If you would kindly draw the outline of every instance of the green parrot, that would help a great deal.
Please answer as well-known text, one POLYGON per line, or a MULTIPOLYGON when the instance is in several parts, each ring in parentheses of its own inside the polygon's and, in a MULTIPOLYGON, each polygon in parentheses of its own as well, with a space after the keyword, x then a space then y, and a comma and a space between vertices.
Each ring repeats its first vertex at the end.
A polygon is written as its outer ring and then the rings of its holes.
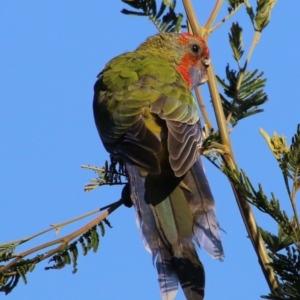
POLYGON ((215 215, 215 204, 203 167, 199 151, 201 144, 202 135, 198 111, 192 92, 193 88, 207 81, 207 70, 210 62, 208 49, 203 39, 188 33, 161 33, 149 38, 134 51, 121 54, 106 64, 95 83, 93 107, 95 122, 101 139, 106 150, 115 158, 123 161, 127 169, 128 182, 123 191, 123 197, 130 199, 136 210, 137 221, 146 249, 151 252, 158 272, 158 278, 162 299, 166 300, 175 299, 179 282, 187 299, 199 300, 204 298, 205 277, 203 266, 197 254, 197 247, 203 248, 213 257, 221 260, 224 256, 220 235, 220 228, 215 215))

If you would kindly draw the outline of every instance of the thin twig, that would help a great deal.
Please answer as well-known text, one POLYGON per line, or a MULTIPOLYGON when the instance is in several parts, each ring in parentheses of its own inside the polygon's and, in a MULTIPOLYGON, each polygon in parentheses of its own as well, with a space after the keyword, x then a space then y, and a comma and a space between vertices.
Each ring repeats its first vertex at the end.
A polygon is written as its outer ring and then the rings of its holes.
POLYGON ((204 119, 204 121, 207 126, 209 130, 213 129, 213 127, 208 114, 205 106, 204 101, 202 96, 201 91, 198 86, 197 88, 196 86, 195 90, 196 96, 199 106, 201 113, 204 119))
POLYGON ((226 153, 228 153, 232 152, 231 145, 228 132, 223 109, 222 104, 217 86, 217 84, 215 78, 215 74, 213 69, 213 65, 212 62, 207 70, 208 72, 209 81, 208 79, 208 84, 211 96, 214 110, 218 125, 220 135, 222 143, 226 148, 226 153))
POLYGON ((192 30, 192 33, 201 37, 203 37, 203 29, 200 25, 196 16, 195 11, 190 0, 182 0, 184 7, 188 21, 192 30))
POLYGON ((211 34, 213 32, 221 26, 228 20, 241 8, 242 4, 242 3, 240 4, 233 10, 223 19, 213 27, 210 29, 209 34, 211 34))
POLYGON ((39 262, 40 262, 50 257, 64 248, 71 241, 82 234, 90 229, 99 223, 120 206, 123 204, 123 200, 121 199, 110 206, 108 210, 107 210, 102 214, 87 224, 76 231, 70 234, 60 238, 43 244, 28 250, 21 253, 13 260, 6 265, 0 268, 0 274, 14 265, 27 256, 31 254, 41 250, 52 246, 57 244, 61 244, 56 248, 51 250, 47 254, 40 258, 39 257, 39 262))
POLYGON ((207 21, 204 26, 205 30, 205 34, 207 34, 209 33, 214 22, 220 10, 223 3, 223 0, 217 0, 209 17, 207 21))
POLYGON ((259 31, 255 31, 254 34, 250 48, 248 52, 244 67, 243 69, 246 70, 247 67, 251 58, 255 47, 258 43, 261 35, 261 32, 259 31))
POLYGON ((232 108, 226 119, 227 124, 229 124, 231 118, 235 100, 236 99, 238 98, 238 93, 241 87, 242 82, 248 65, 253 53, 255 47, 258 43, 260 38, 261 32, 255 30, 251 45, 248 52, 244 65, 240 70, 237 83, 235 94, 235 97, 231 105, 232 108))
POLYGON ((115 202, 99 209, 97 209, 82 215, 61 223, 56 224, 52 224, 50 225, 51 227, 41 231, 28 237, 16 240, 3 243, 0 244, 0 248, 2 248, 8 245, 17 244, 19 245, 35 238, 48 232, 56 229, 61 228, 72 223, 92 215, 104 210, 118 202, 115 202))

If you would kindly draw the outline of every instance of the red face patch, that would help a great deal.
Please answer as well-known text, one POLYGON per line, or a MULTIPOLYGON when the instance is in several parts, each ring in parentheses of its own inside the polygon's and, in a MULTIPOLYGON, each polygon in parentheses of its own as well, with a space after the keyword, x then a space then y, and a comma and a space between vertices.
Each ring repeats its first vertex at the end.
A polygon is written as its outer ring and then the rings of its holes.
POLYGON ((189 38, 188 40, 187 35, 189 36, 193 36, 192 35, 188 33, 183 33, 185 34, 181 34, 179 38, 179 42, 180 44, 184 44, 184 45, 189 43, 189 38))
POLYGON ((192 88, 192 84, 190 76, 190 68, 193 66, 197 66, 198 63, 199 65, 199 60, 189 53, 183 56, 181 63, 177 68, 177 69, 180 73, 189 87, 192 88))
POLYGON ((187 84, 190 88, 192 88, 192 84, 189 71, 192 66, 197 66, 200 62, 201 59, 209 57, 209 53, 210 53, 205 41, 200 37, 198 37, 189 33, 184 33, 180 34, 179 40, 178 40, 180 44, 185 45, 189 44, 191 38, 197 39, 199 41, 203 48, 202 53, 200 58, 188 53, 183 56, 181 63, 177 68, 177 69, 180 73, 187 84))
POLYGON ((198 40, 203 46, 203 52, 201 56, 201 58, 203 58, 208 57, 210 53, 208 47, 206 46, 206 42, 200 37, 194 35, 190 33, 181 33, 179 39, 179 43, 183 45, 184 45, 188 44, 190 40, 189 38, 194 38, 198 40))
POLYGON ((188 44, 189 42, 189 37, 193 38, 198 39, 198 41, 202 44, 206 45, 205 41, 200 37, 194 35, 190 33, 181 33, 180 35, 179 42, 182 44, 188 44))

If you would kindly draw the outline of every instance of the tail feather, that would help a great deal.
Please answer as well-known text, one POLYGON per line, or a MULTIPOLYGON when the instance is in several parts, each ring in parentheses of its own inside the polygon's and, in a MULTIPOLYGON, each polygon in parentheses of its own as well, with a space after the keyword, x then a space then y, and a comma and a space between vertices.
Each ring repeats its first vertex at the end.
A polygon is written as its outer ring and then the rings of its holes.
POLYGON ((194 226, 194 231, 197 238, 198 244, 201 247, 214 258, 222 260, 224 258, 224 254, 220 234, 220 228, 216 218, 215 211, 211 210, 204 215, 197 215, 194 226))
POLYGON ((220 234, 221 229, 218 223, 215 212, 215 202, 208 183, 200 156, 181 182, 186 188, 183 190, 189 203, 190 208, 194 216, 194 231, 196 243, 206 251, 214 258, 223 260, 224 254, 220 234))
POLYGON ((144 201, 145 190, 143 177, 142 179, 137 168, 129 165, 126 166, 129 178, 131 190, 131 196, 136 212, 136 221, 142 237, 145 247, 152 255, 153 262, 155 262, 158 274, 158 279, 162 300, 173 300, 177 294, 178 288, 178 279, 175 271, 172 265, 170 252, 165 247, 159 235, 159 231, 157 230, 156 223, 153 212, 153 208, 144 201))
MULTIPOLYGON (((165 196, 164 185, 172 186, 172 182, 166 183, 162 181, 158 182, 155 176, 153 184, 151 176, 146 179, 140 175, 139 170, 135 167, 127 164, 126 167, 129 179, 131 198, 136 211, 136 218, 146 249, 151 253, 158 272, 158 279, 163 300, 173 300, 176 295, 179 282, 187 300, 200 300, 204 299, 205 276, 204 269, 196 251, 197 245, 203 248, 214 258, 222 259, 224 255, 220 235, 220 228, 215 215, 215 203, 199 157, 192 168, 188 171, 186 175, 180 178, 174 176, 177 183, 175 187, 163 201, 159 198, 165 196), (146 201, 150 196, 155 198, 152 202, 146 201), (160 186, 164 194, 159 194, 160 186), (155 192, 151 191, 155 187, 155 192)), ((168 181, 173 181, 171 176, 168 181)), ((163 172, 160 177, 164 178, 163 172)))
POLYGON ((173 300, 175 297, 178 291, 178 283, 179 281, 176 273, 173 266, 172 261, 172 257, 169 252, 162 244, 159 252, 156 258, 156 266, 158 274, 158 280, 160 288, 161 295, 163 300, 173 300))
POLYGON ((159 251, 159 235, 156 226, 154 218, 150 205, 146 204, 143 200, 145 192, 144 181, 142 177, 141 177, 137 168, 133 166, 127 164, 126 167, 129 178, 131 198, 133 202, 135 208, 136 216, 136 222, 141 234, 145 247, 149 252, 153 254, 153 262, 159 251))
POLYGON ((201 300, 204 298, 205 276, 204 268, 199 258, 194 245, 192 242, 187 244, 183 244, 183 257, 179 258, 177 257, 173 257, 172 260, 174 268, 176 271, 180 284, 187 300, 201 300))

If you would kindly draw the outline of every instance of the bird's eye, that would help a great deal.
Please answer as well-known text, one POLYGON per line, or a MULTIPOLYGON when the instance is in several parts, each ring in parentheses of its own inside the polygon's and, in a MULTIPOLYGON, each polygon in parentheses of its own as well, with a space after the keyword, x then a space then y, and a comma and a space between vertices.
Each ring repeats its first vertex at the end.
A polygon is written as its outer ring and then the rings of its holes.
POLYGON ((198 53, 200 49, 199 45, 195 44, 193 44, 191 48, 194 53, 198 53))

